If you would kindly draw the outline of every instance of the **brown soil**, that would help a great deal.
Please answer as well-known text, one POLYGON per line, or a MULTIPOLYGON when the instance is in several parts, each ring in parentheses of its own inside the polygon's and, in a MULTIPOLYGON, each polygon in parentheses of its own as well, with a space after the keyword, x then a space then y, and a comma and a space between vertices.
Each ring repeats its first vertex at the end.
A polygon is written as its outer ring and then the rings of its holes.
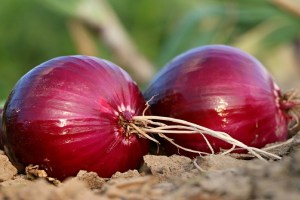
POLYGON ((66 200, 70 199, 107 200, 119 200, 123 199, 138 200, 142 199, 151 200, 172 200, 176 199, 181 200, 249 200, 247 199, 268 200, 272 199, 285 200, 300 200, 300 136, 298 133, 290 145, 282 146, 274 150, 279 154, 283 155, 282 160, 266 162, 256 159, 236 159, 237 155, 214 155, 203 157, 199 157, 195 160, 182 156, 174 155, 169 157, 163 156, 146 155, 144 158, 144 164, 140 170, 130 170, 124 173, 117 172, 109 179, 105 179, 98 177, 96 173, 83 171, 79 172, 76 177, 70 178, 61 183, 53 179, 47 177, 41 178, 36 178, 36 176, 44 177, 43 172, 32 166, 28 169, 26 175, 18 174, 16 169, 12 165, 4 153, 0 151, 0 199, 11 200, 66 200))

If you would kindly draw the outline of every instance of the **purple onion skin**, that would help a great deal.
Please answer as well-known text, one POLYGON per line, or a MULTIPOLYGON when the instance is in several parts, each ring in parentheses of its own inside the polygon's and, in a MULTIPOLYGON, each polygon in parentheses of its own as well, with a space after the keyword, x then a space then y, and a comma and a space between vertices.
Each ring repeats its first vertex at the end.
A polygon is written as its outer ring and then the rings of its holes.
POLYGON ((148 141, 133 134, 126 136, 126 130, 119 122, 119 116, 129 120, 135 115, 141 115, 145 105, 144 99, 136 84, 125 71, 110 62, 93 57, 83 56, 67 56, 56 58, 41 64, 30 71, 20 79, 11 93, 4 108, 3 138, 4 148, 12 162, 20 171, 29 164, 38 165, 47 172, 48 176, 62 180, 70 176, 74 176, 80 170, 95 171, 102 177, 109 177, 117 171, 123 172, 128 170, 137 168, 141 164, 143 155, 148 153, 148 141))
MULTIPOLYGON (((150 102, 152 115, 167 116, 182 119, 219 131, 223 131, 229 134, 234 138, 248 145, 259 148, 264 146, 269 143, 286 140, 288 134, 287 129, 288 119, 283 110, 280 104, 280 90, 262 64, 252 56, 236 48, 223 45, 209 45, 190 50, 178 56, 165 66, 156 76, 152 81, 144 94, 145 98, 149 100, 152 96, 156 97, 150 102)), ((206 143, 201 135, 179 135, 171 134, 169 136, 178 144, 191 149, 207 152, 211 152, 206 143)), ((222 149, 228 149, 232 146, 218 139, 207 136, 207 137, 216 153, 222 149)), ((166 143, 166 149, 171 153, 178 153, 192 157, 196 155, 179 150, 171 144, 166 143)))

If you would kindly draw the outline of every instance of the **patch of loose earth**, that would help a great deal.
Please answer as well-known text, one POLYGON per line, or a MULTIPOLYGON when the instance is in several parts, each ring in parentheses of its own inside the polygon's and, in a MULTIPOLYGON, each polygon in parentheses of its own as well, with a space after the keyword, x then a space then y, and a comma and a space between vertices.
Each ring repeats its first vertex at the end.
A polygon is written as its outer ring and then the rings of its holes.
POLYGON ((53 180, 48 178, 38 178, 32 179, 32 176, 17 174, 17 170, 13 166, 3 152, 0 152, 0 199, 44 200, 50 200, 87 199, 91 200, 132 199, 137 200, 142 199, 157 200, 164 199, 168 200, 179 199, 202 200, 224 200, 228 199, 232 200, 255 199, 279 199, 300 200, 300 138, 298 135, 288 147, 284 146, 285 150, 280 150, 283 159, 279 161, 272 161, 267 163, 257 159, 241 160, 229 155, 214 155, 203 157, 199 157, 195 160, 182 156, 174 155, 169 157, 163 156, 148 155, 144 156, 144 164, 139 171, 135 170, 130 170, 124 173, 117 172, 109 179, 100 178, 95 172, 80 171, 76 177, 70 178, 61 183, 53 182, 53 180))

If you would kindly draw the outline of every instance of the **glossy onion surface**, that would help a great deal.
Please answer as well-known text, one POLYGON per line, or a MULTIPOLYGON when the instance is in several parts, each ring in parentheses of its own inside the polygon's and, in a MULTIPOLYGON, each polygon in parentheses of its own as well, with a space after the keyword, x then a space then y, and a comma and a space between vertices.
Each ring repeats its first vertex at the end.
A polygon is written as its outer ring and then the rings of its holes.
POLYGON ((4 148, 13 163, 21 170, 29 164, 38 165, 47 172, 49 176, 61 179, 75 175, 80 170, 94 171, 103 177, 109 177, 117 171, 123 172, 127 170, 136 168, 140 165, 142 158, 148 151, 148 141, 140 138, 135 134, 128 134, 127 123, 134 115, 140 115, 145 107, 145 101, 136 84, 125 71, 110 62, 93 57, 83 56, 65 56, 50 60, 34 68, 20 79, 11 93, 4 108, 3 138, 4 148))
MULTIPOLYGON (((150 102, 152 114, 182 119, 198 124, 217 131, 223 131, 229 134, 234 138, 250 146, 257 147, 262 147, 269 143, 285 140, 287 137, 287 119, 280 105, 280 93, 279 89, 269 74, 259 61, 245 52, 235 48, 222 45, 209 45, 190 50, 178 56, 165 66, 155 77, 144 94, 148 100, 155 95, 154 99, 150 102)), ((195 150, 211 152, 206 143, 201 135, 180 135, 170 134, 169 137, 173 138, 176 143, 185 147, 195 150)), ((225 142, 207 136, 214 150, 229 149, 231 146, 225 142)), ((178 153, 178 150, 172 145, 167 143, 167 149, 172 153, 178 153)), ((195 156, 194 154, 190 154, 183 151, 179 151, 182 155, 195 156)))

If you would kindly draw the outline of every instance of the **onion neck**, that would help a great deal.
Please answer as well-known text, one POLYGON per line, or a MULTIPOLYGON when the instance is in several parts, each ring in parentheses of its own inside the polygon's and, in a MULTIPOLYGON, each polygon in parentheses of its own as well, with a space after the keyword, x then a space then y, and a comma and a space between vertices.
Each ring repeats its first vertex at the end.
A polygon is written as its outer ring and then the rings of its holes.
POLYGON ((154 138, 142 129, 146 127, 147 127, 146 123, 137 121, 133 119, 134 117, 132 113, 127 111, 123 111, 125 112, 120 112, 118 115, 118 124, 120 127, 119 132, 127 139, 128 139, 134 134, 135 134, 140 138, 148 139, 158 144, 159 144, 159 141, 154 138))
POLYGON ((280 107, 284 112, 285 113, 287 118, 289 121, 289 129, 293 131, 294 132, 298 132, 296 131, 300 130, 300 98, 299 91, 297 90, 291 90, 280 96, 280 102, 279 100, 280 106, 280 107))
POLYGON ((132 123, 132 117, 130 118, 126 115, 125 115, 122 113, 121 113, 118 118, 118 125, 120 126, 120 130, 119 128, 121 134, 125 136, 127 138, 129 138, 132 134, 134 131, 133 127, 129 125, 132 123))

